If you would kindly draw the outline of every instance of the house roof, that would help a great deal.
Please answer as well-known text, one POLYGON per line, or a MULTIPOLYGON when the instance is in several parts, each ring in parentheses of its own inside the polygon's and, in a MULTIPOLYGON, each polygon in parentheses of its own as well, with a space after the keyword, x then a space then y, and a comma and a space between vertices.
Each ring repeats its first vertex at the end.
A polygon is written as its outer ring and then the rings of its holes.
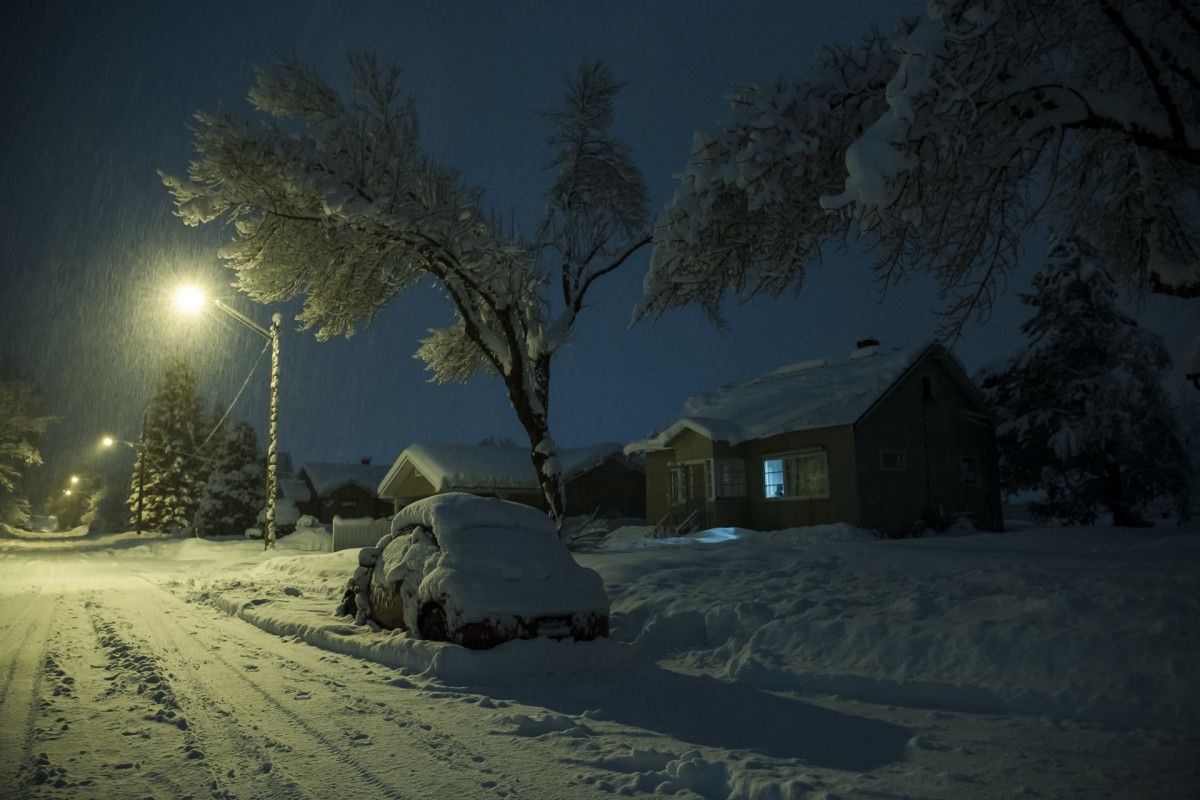
POLYGON ((304 481, 297 478, 277 478, 277 486, 281 496, 296 502, 309 502, 311 499, 311 494, 308 486, 304 481))
MULTIPOLYGON (((389 495, 394 487, 411 475, 414 470, 427 479, 437 492, 458 491, 541 491, 530 457, 529 449, 520 447, 447 444, 414 444, 404 450, 378 484, 379 496, 389 495)), ((558 454, 564 480, 568 481, 598 466, 613 456, 625 459, 622 446, 615 441, 591 446, 561 449, 558 454)))
POLYGON ((383 465, 330 463, 326 462, 309 462, 302 467, 301 472, 306 474, 316 495, 321 496, 326 495, 336 489, 349 483, 357 485, 376 497, 376 488, 389 469, 383 465))
MULTIPOLYGON (((873 345, 854 350, 848 358, 810 360, 782 367, 742 383, 730 384, 688 399, 676 421, 664 429, 626 447, 627 453, 667 449, 673 439, 685 430, 692 430, 714 441, 725 441, 732 445, 779 434, 856 423, 889 390, 910 367, 930 352, 953 359, 936 341, 910 347, 889 348, 873 345)), ((960 365, 956 368, 965 376, 960 365)))

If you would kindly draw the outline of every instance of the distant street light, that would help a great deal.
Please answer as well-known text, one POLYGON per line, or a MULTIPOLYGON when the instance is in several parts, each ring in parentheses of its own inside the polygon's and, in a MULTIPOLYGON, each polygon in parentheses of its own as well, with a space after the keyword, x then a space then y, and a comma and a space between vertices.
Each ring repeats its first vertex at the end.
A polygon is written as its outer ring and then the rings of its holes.
MULTIPOLYGON (((282 317, 279 313, 273 314, 271 328, 265 329, 241 313, 217 299, 212 299, 212 304, 252 331, 268 340, 272 347, 269 412, 266 517, 267 525, 264 534, 264 549, 274 549, 276 529, 275 500, 277 489, 277 434, 279 367, 279 346, 282 317)), ((176 295, 176 306, 182 311, 193 313, 204 307, 206 298, 203 292, 196 288, 188 286, 179 290, 176 295)))
MULTIPOLYGON (((136 512, 136 534, 140 536, 143 530, 144 484, 145 469, 148 456, 145 450, 144 442, 135 443, 128 441, 122 442, 136 451, 139 456, 137 463, 138 500, 136 512)), ((107 447, 111 447, 116 441, 111 437, 105 436, 102 440, 102 444, 107 447)), ((142 437, 145 436, 149 408, 143 415, 142 437)))

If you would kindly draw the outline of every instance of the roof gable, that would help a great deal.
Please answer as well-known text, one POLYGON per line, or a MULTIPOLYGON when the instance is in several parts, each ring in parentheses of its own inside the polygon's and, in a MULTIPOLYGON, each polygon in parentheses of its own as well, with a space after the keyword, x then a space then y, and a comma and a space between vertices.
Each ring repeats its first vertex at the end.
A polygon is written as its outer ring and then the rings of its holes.
POLYGON ((373 496, 377 496, 376 488, 389 469, 385 465, 331 463, 325 462, 309 462, 302 467, 301 472, 306 475, 316 495, 323 496, 346 484, 352 483, 362 488, 373 496))
POLYGON ((950 357, 937 342, 927 342, 918 346, 903 348, 864 347, 854 351, 849 358, 810 360, 782 367, 744 382, 732 384, 689 398, 675 422, 644 440, 627 446, 626 453, 665 449, 684 430, 692 430, 714 441, 723 441, 733 445, 780 434, 856 423, 920 360, 931 353, 950 357))

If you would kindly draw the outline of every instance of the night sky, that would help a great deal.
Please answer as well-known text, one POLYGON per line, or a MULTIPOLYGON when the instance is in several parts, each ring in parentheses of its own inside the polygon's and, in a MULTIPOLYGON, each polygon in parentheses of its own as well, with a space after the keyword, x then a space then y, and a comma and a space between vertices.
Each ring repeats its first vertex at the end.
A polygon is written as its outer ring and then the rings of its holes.
MULTIPOLYGON (((254 364, 263 341, 220 315, 184 319, 169 305, 170 292, 185 281, 204 284, 265 326, 275 310, 289 320, 300 306, 263 308, 235 296, 215 251, 230 235, 216 225, 191 230, 173 216, 171 198, 155 171, 183 175, 191 153, 190 114, 224 104, 245 113, 253 68, 293 51, 340 86, 348 50, 370 50, 403 67, 407 86, 417 99, 426 150, 486 189, 485 206, 530 231, 540 216, 548 124, 536 113, 559 105, 564 78, 585 60, 604 59, 628 85, 617 101, 617 131, 631 144, 651 192, 654 214, 669 200, 695 130, 709 127, 726 114, 725 95, 733 84, 803 76, 813 50, 822 42, 845 41, 921 7, 917 2, 800 3, 796 2, 299 2, 132 3, 54 2, 7 4, 0 47, 4 70, 0 184, 0 362, 10 361, 45 387, 48 412, 60 418, 42 444, 47 463, 33 478, 33 503, 73 471, 102 468, 101 435, 136 439, 141 416, 170 354, 190 356, 209 403, 229 404, 254 364)), ((668 422, 688 395, 792 362, 847 354, 863 336, 898 346, 931 337, 937 325, 935 288, 920 277, 882 297, 871 282, 868 256, 829 252, 798 295, 730 307, 731 330, 720 334, 695 310, 629 326, 650 252, 645 250, 597 288, 572 345, 560 353, 553 376, 552 430, 561 447, 637 439, 668 422)), ((476 442, 488 435, 525 441, 499 381, 482 379, 465 386, 431 384, 413 353, 427 329, 450 322, 449 306, 430 288, 403 297, 353 338, 325 343, 284 324, 279 445, 296 461, 391 461, 411 442, 476 442)), ((1030 242, 1027 262, 988 324, 971 328, 955 350, 971 370, 1021 346, 1017 328, 1028 312, 1014 297, 1037 267, 1045 248, 1041 239, 1030 242)), ((1165 334, 1175 360, 1198 327, 1195 303, 1154 296, 1137 310, 1141 323, 1165 334)), ((262 362, 233 413, 265 432, 268 363, 262 362)))

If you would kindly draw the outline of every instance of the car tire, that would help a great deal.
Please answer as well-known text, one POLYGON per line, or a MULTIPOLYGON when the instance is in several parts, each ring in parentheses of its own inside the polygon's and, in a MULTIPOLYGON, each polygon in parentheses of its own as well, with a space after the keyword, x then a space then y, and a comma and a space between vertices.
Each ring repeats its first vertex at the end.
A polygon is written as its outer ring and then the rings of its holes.
POLYGON ((447 622, 445 610, 439 603, 428 603, 422 608, 418 617, 418 628, 421 639, 437 641, 446 641, 448 637, 447 622))

